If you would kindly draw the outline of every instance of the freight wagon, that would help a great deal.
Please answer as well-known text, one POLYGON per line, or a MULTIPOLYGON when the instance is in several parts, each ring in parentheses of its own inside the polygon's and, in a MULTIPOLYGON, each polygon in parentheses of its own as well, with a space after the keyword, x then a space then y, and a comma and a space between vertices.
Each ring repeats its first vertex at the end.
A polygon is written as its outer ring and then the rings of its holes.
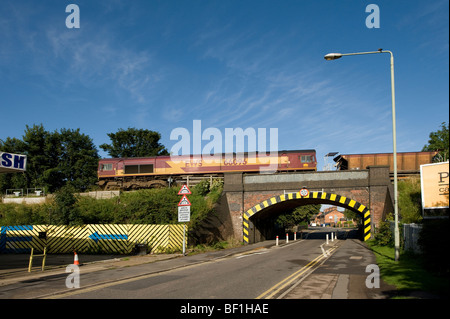
MULTIPOLYGON (((169 156, 162 156, 142 158, 118 158, 100 159, 98 169, 98 185, 105 190, 124 189, 124 190, 144 188, 164 187, 168 185, 168 181, 175 183, 182 180, 186 180, 190 176, 222 176, 227 172, 238 172, 253 173, 265 171, 269 166, 268 158, 269 154, 263 156, 250 153, 245 153, 240 156, 221 154, 217 156, 215 161, 211 161, 207 156, 183 156, 174 160, 169 156)), ((316 150, 294 150, 292 151, 281 151, 270 161, 275 164, 275 171, 280 172, 313 171, 317 170, 316 150)), ((271 171, 274 166, 270 166, 271 171)))
MULTIPOLYGON (((375 153, 371 154, 340 154, 333 159, 336 163, 337 170, 356 170, 365 169, 369 166, 376 165, 386 165, 390 167, 390 172, 393 173, 393 153, 375 153)), ((403 177, 420 173, 420 165, 432 163, 434 157, 438 154, 437 150, 432 152, 397 152, 397 165, 398 177, 403 177)))

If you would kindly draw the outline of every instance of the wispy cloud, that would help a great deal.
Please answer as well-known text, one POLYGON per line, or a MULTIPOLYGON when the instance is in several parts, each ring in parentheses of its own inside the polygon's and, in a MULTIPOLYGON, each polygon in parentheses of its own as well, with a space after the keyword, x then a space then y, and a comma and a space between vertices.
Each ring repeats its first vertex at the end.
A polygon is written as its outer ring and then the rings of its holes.
POLYGON ((63 76, 72 83, 76 81, 86 86, 96 86, 106 80, 115 85, 115 89, 124 90, 137 102, 142 104, 147 102, 148 97, 151 93, 151 88, 153 83, 157 82, 161 75, 158 70, 152 63, 151 54, 145 51, 140 52, 131 50, 117 45, 117 43, 112 43, 112 36, 102 31, 98 35, 87 38, 85 34, 74 32, 70 30, 53 29, 48 30, 46 35, 52 49, 52 53, 55 59, 60 61, 60 65, 68 65, 59 69, 59 73, 64 72, 63 76))

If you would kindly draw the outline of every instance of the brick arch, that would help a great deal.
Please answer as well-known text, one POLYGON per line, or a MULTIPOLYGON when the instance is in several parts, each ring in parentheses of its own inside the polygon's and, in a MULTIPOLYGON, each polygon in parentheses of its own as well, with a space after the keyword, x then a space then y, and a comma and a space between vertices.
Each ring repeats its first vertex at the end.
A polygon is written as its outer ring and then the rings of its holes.
POLYGON ((305 196, 301 196, 299 192, 295 193, 290 193, 272 197, 254 206, 246 211, 243 215, 243 235, 244 243, 249 243, 249 219, 256 214, 268 207, 283 202, 293 200, 305 200, 324 203, 325 204, 334 204, 355 211, 363 217, 364 233, 364 241, 370 239, 371 235, 371 212, 366 206, 354 200, 340 195, 323 192, 310 192, 305 196))

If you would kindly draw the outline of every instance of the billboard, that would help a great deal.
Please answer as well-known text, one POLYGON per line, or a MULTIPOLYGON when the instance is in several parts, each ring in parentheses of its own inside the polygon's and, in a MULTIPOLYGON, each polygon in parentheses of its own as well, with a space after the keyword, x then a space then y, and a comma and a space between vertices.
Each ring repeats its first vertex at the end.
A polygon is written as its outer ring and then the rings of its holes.
POLYGON ((420 166, 421 184, 422 208, 423 216, 424 218, 447 217, 449 216, 449 162, 444 162, 440 163, 426 164, 420 166))
POLYGON ((25 155, 8 153, 6 152, 0 152, 0 173, 18 172, 22 172, 26 170, 26 168, 27 156, 25 155))

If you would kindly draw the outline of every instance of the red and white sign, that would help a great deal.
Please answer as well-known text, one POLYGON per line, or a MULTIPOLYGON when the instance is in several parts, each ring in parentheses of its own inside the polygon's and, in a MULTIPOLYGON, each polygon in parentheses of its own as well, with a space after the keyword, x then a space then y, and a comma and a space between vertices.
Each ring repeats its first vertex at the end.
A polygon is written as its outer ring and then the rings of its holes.
POLYGON ((183 196, 179 203, 178 202, 178 206, 191 206, 191 204, 187 197, 185 196, 187 195, 183 195, 183 196))
POLYGON ((187 195, 191 194, 191 192, 187 185, 183 185, 179 192, 178 191, 178 195, 187 195))
POLYGON ((305 188, 302 188, 299 192, 302 197, 305 197, 309 195, 309 190, 305 188))

